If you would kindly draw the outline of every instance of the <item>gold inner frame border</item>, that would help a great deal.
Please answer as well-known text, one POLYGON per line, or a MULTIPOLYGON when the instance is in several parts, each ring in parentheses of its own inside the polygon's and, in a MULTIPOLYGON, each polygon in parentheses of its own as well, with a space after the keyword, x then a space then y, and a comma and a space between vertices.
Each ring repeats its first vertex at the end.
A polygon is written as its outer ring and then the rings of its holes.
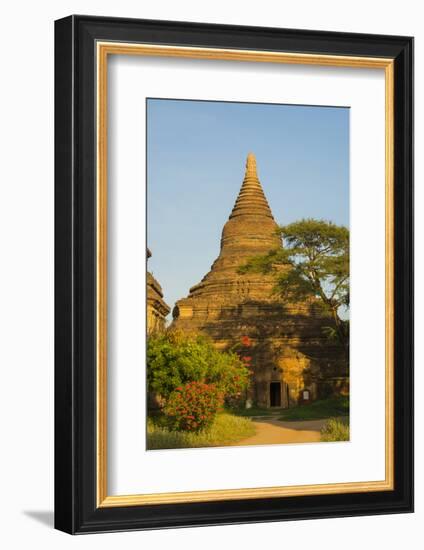
POLYGON ((96 45, 97 79, 96 99, 97 103, 97 147, 96 154, 97 221, 96 225, 97 239, 96 269, 97 275, 97 300, 96 373, 97 385, 96 436, 97 507, 139 506, 153 504, 165 504, 298 496, 383 491, 394 489, 394 316, 394 93, 394 60, 390 58, 381 58, 227 49, 156 45, 148 44, 98 41, 96 45), (109 55, 128 55, 238 61, 381 69, 385 72, 385 294, 385 480, 373 481, 234 489, 122 495, 109 496, 107 490, 107 184, 107 64, 109 55))

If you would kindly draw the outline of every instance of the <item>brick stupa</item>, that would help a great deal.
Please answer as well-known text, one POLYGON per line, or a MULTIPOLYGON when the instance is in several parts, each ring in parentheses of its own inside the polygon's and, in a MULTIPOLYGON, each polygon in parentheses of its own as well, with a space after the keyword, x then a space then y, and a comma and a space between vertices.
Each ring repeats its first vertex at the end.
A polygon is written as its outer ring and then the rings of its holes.
POLYGON ((249 339, 251 344, 248 348, 240 351, 251 356, 253 379, 247 398, 249 402, 268 407, 275 406, 287 407, 300 401, 306 401, 334 392, 335 386, 346 386, 346 373, 342 372, 340 351, 324 336, 323 327, 332 324, 313 300, 292 304, 286 303, 274 294, 275 280, 272 275, 254 274, 240 274, 237 269, 252 257, 265 254, 282 246, 281 240, 277 233, 277 226, 257 175, 256 157, 250 152, 247 158, 244 180, 232 211, 222 231, 220 254, 200 283, 191 288, 188 297, 177 301, 173 311, 172 328, 188 333, 204 333, 210 336, 219 349, 230 349, 249 339))

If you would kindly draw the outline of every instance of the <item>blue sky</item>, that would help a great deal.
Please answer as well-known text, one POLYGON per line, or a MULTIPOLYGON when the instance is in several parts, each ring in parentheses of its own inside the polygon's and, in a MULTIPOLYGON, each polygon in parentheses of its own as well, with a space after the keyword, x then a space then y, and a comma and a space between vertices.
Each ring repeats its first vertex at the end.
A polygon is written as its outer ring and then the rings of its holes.
POLYGON ((326 107, 147 99, 147 243, 153 254, 147 266, 162 285, 167 303, 173 308, 175 301, 188 295, 189 288, 200 281, 218 255, 222 228, 229 216, 243 180, 246 157, 250 151, 256 155, 259 178, 277 223, 284 224, 306 217, 325 219, 338 224, 349 225, 349 109, 326 107))

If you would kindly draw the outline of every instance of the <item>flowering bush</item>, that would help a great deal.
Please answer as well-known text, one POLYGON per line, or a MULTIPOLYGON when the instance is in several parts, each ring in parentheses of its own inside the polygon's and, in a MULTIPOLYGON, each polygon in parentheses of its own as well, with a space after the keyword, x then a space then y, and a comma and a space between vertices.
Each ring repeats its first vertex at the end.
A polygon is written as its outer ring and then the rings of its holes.
POLYGON ((173 430, 198 432, 210 427, 219 408, 223 405, 224 397, 223 393, 215 385, 192 381, 182 386, 177 387, 170 395, 163 410, 168 419, 169 428, 173 430))

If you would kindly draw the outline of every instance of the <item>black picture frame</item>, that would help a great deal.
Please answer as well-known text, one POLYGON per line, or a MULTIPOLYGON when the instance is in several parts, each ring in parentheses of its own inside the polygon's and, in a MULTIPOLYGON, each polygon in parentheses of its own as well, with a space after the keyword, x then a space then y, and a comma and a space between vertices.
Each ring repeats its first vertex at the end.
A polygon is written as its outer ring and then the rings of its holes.
POLYGON ((97 532, 272 521, 409 512, 413 511, 413 39, 409 37, 173 22, 73 15, 55 22, 55 522, 55 528, 72 534, 97 532), (384 57, 393 59, 395 64, 394 133, 394 276, 395 284, 394 307, 394 491, 385 491, 223 501, 98 508, 96 502, 96 162, 95 45, 97 40, 309 53, 342 56, 384 57))

